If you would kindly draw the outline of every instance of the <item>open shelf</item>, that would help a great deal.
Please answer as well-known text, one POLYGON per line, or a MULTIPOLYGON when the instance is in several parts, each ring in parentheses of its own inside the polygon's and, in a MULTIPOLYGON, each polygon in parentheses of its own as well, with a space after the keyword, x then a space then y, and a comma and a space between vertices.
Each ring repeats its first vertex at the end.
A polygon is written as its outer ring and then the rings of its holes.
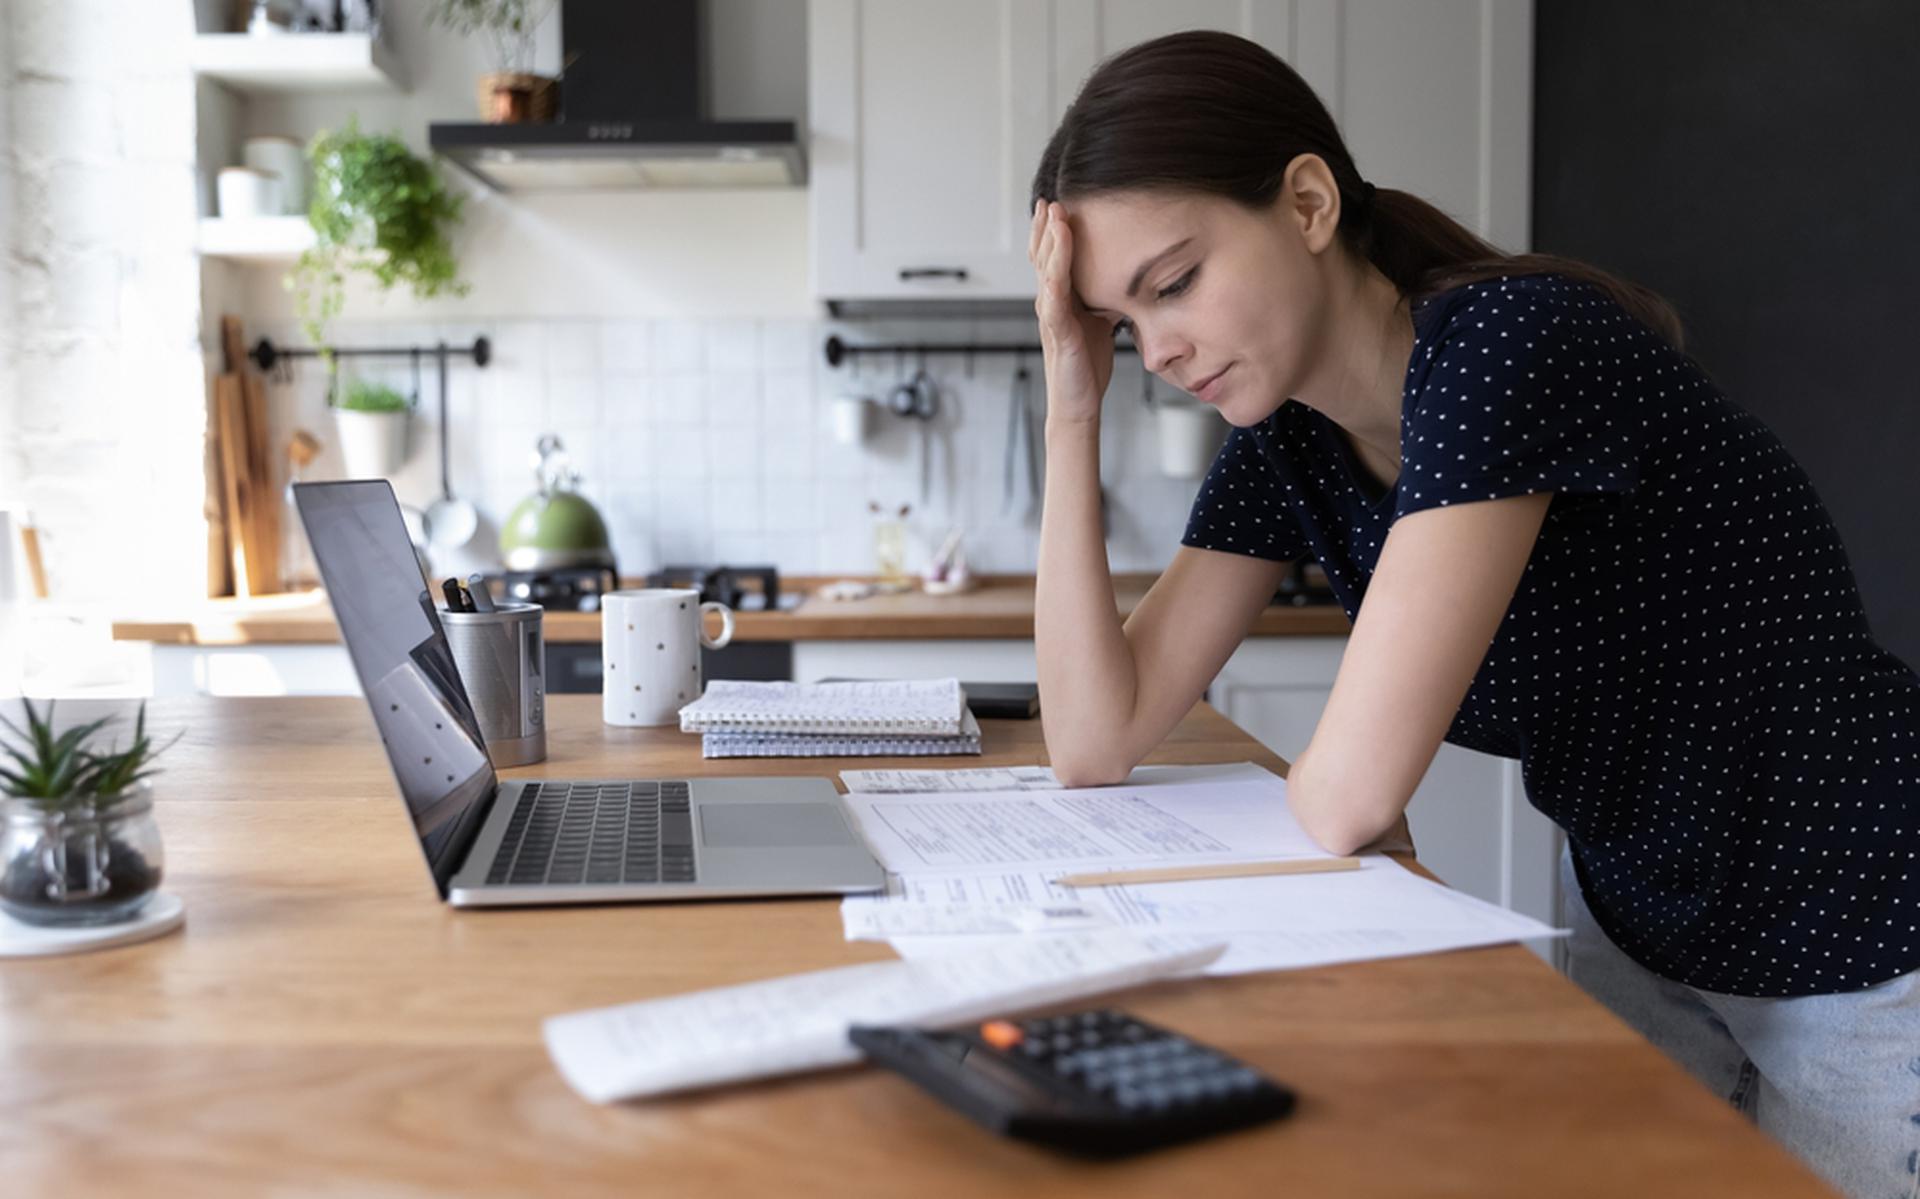
POLYGON ((197 248, 202 256, 245 262, 272 263, 291 263, 316 241, 313 231, 305 215, 240 218, 202 218, 198 225, 197 248))
POLYGON ((405 90, 405 82, 397 60, 384 42, 363 33, 327 33, 256 35, 241 33, 205 33, 194 36, 192 66, 198 76, 213 79, 242 92, 280 92, 340 90, 405 90))

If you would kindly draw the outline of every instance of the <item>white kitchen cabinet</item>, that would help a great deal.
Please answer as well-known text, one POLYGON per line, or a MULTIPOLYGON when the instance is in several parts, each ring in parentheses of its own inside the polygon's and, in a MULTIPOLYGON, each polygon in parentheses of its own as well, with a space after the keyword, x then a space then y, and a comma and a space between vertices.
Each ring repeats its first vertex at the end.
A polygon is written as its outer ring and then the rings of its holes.
POLYGON ((1089 72, 1107 55, 1153 37, 1193 27, 1227 30, 1258 42, 1295 66, 1329 106, 1363 174, 1381 186, 1412 189, 1505 248, 1525 249, 1529 238, 1532 0, 1187 0, 993 0, 961 5, 937 0, 812 0, 809 12, 809 139, 813 286, 816 295, 831 300, 1032 300, 1034 276, 1026 258, 1028 188, 1046 141, 1089 72))
POLYGON ((1049 126, 1051 76, 1048 67, 1050 4, 1025 0, 990 0, 961 4, 938 0, 815 0, 809 5, 809 158, 815 294, 831 298, 956 299, 1033 296, 1023 201, 1049 126))
MULTIPOLYGON (((1517 762, 1443 744, 1408 807, 1408 818, 1420 862, 1450 885, 1475 896, 1553 924, 1557 918, 1555 861, 1560 848, 1560 832, 1526 800, 1517 762)), ((1249 638, 1235 653, 1209 690, 1209 700, 1235 723, 1283 757, 1293 761, 1308 744, 1331 690, 1346 641, 1343 637, 1249 638)), ((1547 947, 1534 947, 1544 957, 1553 958, 1547 947)))

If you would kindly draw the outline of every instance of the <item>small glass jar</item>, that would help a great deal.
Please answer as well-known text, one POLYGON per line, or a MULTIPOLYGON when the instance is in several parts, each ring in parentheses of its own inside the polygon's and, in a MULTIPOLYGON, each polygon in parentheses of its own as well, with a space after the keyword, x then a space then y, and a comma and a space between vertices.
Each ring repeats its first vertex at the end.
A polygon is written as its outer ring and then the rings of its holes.
POLYGON ((27 924, 61 927, 110 924, 132 919, 159 888, 163 869, 163 850, 149 785, 144 780, 116 798, 51 811, 33 800, 0 798, 0 910, 27 924))

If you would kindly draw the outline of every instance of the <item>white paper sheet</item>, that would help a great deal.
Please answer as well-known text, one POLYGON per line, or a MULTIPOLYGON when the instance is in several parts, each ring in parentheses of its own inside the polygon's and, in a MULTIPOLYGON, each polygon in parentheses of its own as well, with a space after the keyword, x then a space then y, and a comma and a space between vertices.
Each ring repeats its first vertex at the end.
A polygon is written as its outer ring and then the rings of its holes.
POLYGON ((1049 768, 1035 765, 1010 767, 949 770, 844 770, 839 774, 849 792, 882 793, 935 793, 997 791, 1005 792, 1055 789, 1060 785, 1049 768))
POLYGON ((870 963, 553 1017, 543 1025, 548 1051, 570 1086, 595 1103, 646 1096, 849 1063, 860 1057, 845 1035, 851 1025, 861 1023, 953 1024, 1073 1000, 1203 968, 1221 953, 1222 942, 1182 935, 1113 930, 1017 938, 970 954, 949 954, 930 961, 870 963))
POLYGON ((978 871, 984 868, 1099 867, 1135 864, 1163 865, 1257 859, 1327 856, 1298 825, 1286 805, 1284 780, 1256 768, 1234 769, 1211 780, 1193 781, 1187 776, 1105 787, 1036 792, 988 792, 933 795, 849 794, 845 799, 871 849, 887 869, 904 874, 978 871))
MULTIPOLYGON (((1006 792, 1056 790, 1061 786, 1050 768, 1036 764, 1004 767, 965 768, 946 770, 844 770, 839 776, 849 792, 898 793, 1006 792)), ((1141 766, 1130 773, 1124 784, 1135 786, 1222 781, 1278 781, 1271 772, 1250 762, 1188 766, 1141 766)))
POLYGON ((849 898, 842 908, 849 939, 886 939, 905 959, 922 960, 1014 940, 990 916, 1009 920, 1023 905, 1079 905, 1121 926, 1226 939, 1229 949, 1205 972, 1220 975, 1358 961, 1564 935, 1549 926, 1421 878, 1386 858, 1368 857, 1362 870, 1318 875, 1272 876, 1089 888, 1061 887, 1046 870, 915 876, 900 879, 887 896, 849 898), (939 936, 889 931, 910 924, 903 916, 944 896, 957 908, 939 936), (968 934, 962 912, 970 906, 976 914, 968 934))

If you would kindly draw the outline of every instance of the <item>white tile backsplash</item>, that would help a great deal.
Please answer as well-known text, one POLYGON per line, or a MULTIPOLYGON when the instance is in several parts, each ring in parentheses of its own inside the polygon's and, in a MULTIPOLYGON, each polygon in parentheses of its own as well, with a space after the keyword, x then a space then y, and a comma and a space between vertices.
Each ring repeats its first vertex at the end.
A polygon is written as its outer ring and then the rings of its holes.
POLYGON ((599 324, 600 358, 602 368, 611 373, 644 373, 652 369, 651 336, 649 323, 639 320, 605 321, 599 324))
MULTIPOLYGON (((542 432, 559 432, 608 523, 621 568, 633 574, 670 562, 769 561, 792 573, 868 573, 873 569, 871 500, 891 510, 909 504, 910 564, 919 565, 952 526, 966 528, 968 560, 977 571, 1025 572, 1033 569, 1039 521, 1008 513, 1003 499, 1013 358, 987 357, 933 356, 926 364, 940 382, 942 411, 930 430, 874 405, 865 441, 850 446, 835 439, 831 417, 838 396, 864 393, 880 402, 915 362, 872 358, 826 367, 822 345, 831 331, 851 342, 1038 342, 1031 322, 1009 321, 604 320, 480 320, 435 326, 388 322, 343 322, 336 332, 342 345, 493 341, 493 364, 483 370, 456 362, 450 376, 451 466, 456 492, 475 500, 496 526, 535 486, 529 460, 542 432), (930 447, 932 487, 921 497, 921 458, 930 447)), ((1117 368, 1106 410, 1104 473, 1111 511, 1110 557, 1116 570, 1158 568, 1173 555, 1197 481, 1161 477, 1152 413, 1141 403, 1139 365, 1127 358, 1117 368)), ((436 393, 428 363, 412 459, 395 480, 404 502, 425 505, 438 493, 436 393)), ((333 439, 315 369, 303 369, 292 388, 276 387, 278 418, 333 439)), ((1039 356, 1030 355, 1036 453, 1041 454, 1043 385, 1039 356)), ((406 391, 412 384, 403 360, 364 367, 406 391)), ((290 345, 304 342, 297 329, 271 331, 290 345)))
POLYGON ((706 345, 706 323, 694 320, 666 320, 653 323, 651 349, 653 370, 665 375, 704 373, 708 368, 706 345))
POLYGON ((706 341, 708 370, 717 373, 758 372, 761 366, 758 322, 747 320, 724 320, 711 323, 708 327, 706 341))

